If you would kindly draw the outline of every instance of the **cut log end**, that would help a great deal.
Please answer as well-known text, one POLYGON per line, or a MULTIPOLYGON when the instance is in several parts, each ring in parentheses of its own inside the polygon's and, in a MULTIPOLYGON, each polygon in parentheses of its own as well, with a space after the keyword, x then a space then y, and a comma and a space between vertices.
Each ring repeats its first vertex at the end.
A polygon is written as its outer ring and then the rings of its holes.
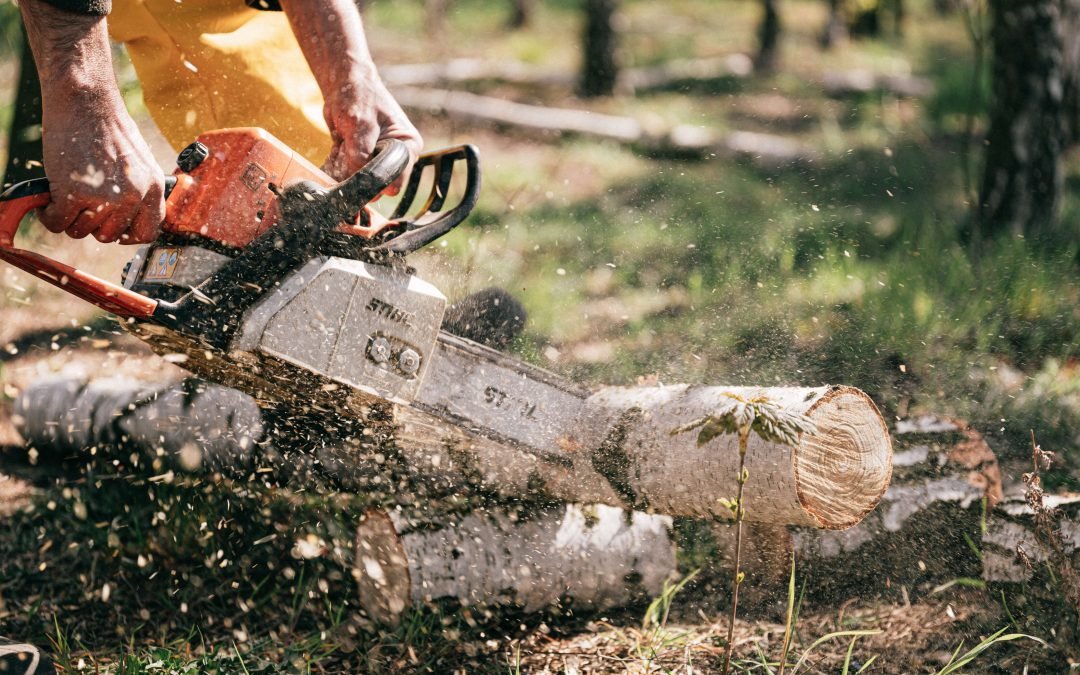
POLYGON ((357 528, 355 570, 359 582, 358 587, 360 605, 375 622, 386 625, 395 625, 404 611, 411 606, 411 583, 407 554, 392 520, 384 510, 370 510, 365 514, 357 528))
POLYGON ((879 503, 891 480, 892 452, 890 437, 884 421, 872 400, 864 393, 852 387, 835 387, 820 397, 806 413, 817 425, 817 433, 804 438, 793 456, 797 496, 806 513, 815 519, 818 527, 830 529, 844 529, 855 525, 879 503))

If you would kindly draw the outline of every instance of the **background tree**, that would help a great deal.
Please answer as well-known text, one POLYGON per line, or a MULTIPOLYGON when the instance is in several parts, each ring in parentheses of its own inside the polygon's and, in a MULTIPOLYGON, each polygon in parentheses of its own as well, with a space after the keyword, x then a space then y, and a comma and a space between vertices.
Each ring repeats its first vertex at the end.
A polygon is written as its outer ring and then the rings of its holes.
POLYGON ((777 61, 779 36, 781 32, 781 25, 778 7, 779 0, 763 0, 763 17, 759 29, 759 48, 755 63, 755 69, 762 72, 769 72, 775 69, 777 61))
POLYGON ((614 91, 618 75, 617 50, 617 34, 614 24, 618 4, 617 0, 585 0, 586 15, 583 42, 583 62, 580 86, 580 94, 585 97, 610 96, 614 91))
POLYGON ((1077 18, 1080 14, 1080 0, 991 0, 992 95, 986 156, 974 236, 975 242, 1002 233, 1045 239, 1053 233, 1076 241, 1076 233, 1060 232, 1059 216, 1064 182, 1062 152, 1077 137, 1077 87, 1080 41, 1077 18))
POLYGON ((530 22, 536 0, 511 0, 511 13, 507 23, 507 27, 515 30, 523 28, 530 22))
POLYGON ((845 42, 849 39, 849 30, 843 0, 828 0, 829 15, 820 39, 822 47, 826 49, 845 42))
POLYGON ((427 34, 439 38, 445 33, 446 19, 450 0, 424 0, 425 14, 425 30, 427 34))
POLYGON ((1067 133, 1066 137, 1069 145, 1080 144, 1080 2, 1066 0, 1063 4, 1062 23, 1062 34, 1065 38, 1064 47, 1064 69, 1065 73, 1064 108, 1066 117, 1067 133))

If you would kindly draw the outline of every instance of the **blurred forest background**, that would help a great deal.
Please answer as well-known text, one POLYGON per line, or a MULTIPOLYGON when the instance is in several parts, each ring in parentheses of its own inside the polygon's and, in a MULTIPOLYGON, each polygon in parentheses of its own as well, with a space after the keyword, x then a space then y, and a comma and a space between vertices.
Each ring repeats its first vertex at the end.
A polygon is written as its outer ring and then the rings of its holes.
MULTIPOLYGON (((1080 150, 1080 1, 1058 0, 382 0, 363 3, 369 38, 384 78, 422 131, 428 148, 469 141, 482 151, 485 184, 479 206, 468 222, 415 260, 422 273, 453 299, 487 286, 502 286, 521 299, 530 314, 526 333, 511 349, 529 360, 588 384, 647 381, 763 385, 844 383, 866 390, 890 420, 925 413, 961 417, 985 435, 1014 483, 1030 463, 1032 433, 1061 459, 1044 477, 1050 488, 1080 490, 1080 150)), ((457 650, 432 637, 447 634, 447 620, 416 620, 369 661, 422 670, 457 650)), ((20 46, 16 7, 0 3, 0 81, 14 92, 20 46)), ((288 651, 315 672, 328 652, 324 636, 288 651)), ((138 82, 121 58, 119 72, 132 108, 140 110, 138 82)), ((0 110, 0 128, 9 127, 11 95, 0 110)), ((451 630, 477 631, 468 619, 451 630)), ((130 663, 172 658, 163 652, 130 663)))

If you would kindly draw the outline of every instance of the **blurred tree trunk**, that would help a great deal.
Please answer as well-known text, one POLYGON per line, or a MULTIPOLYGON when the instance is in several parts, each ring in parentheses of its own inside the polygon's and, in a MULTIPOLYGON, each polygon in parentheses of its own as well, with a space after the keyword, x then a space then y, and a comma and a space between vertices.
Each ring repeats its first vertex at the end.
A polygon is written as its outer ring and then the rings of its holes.
POLYGON ((511 14, 507 24, 508 28, 516 30, 521 29, 528 25, 530 22, 536 0, 511 0, 511 14))
POLYGON ((1067 144, 1071 146, 1080 143, 1080 1, 1064 1, 1062 34, 1065 38, 1064 47, 1064 66, 1065 74, 1064 107, 1067 117, 1067 144))
POLYGON ((1070 133, 1076 134, 1076 111, 1067 109, 1069 96, 1076 100, 1076 63, 1068 64, 1067 54, 1075 54, 1080 36, 1074 28, 1080 0, 991 0, 992 95, 986 157, 974 238, 975 243, 1002 233, 1043 239, 1059 234, 1059 215, 1064 179, 1061 155, 1068 144, 1070 133))
POLYGON ((583 42, 583 66, 580 87, 580 94, 585 97, 610 96, 614 91, 618 74, 617 51, 617 35, 614 24, 615 15, 618 4, 617 0, 585 0, 586 17, 583 42))
POLYGON ((778 43, 781 30, 781 25, 778 7, 779 0, 763 0, 763 16, 759 31, 759 48, 755 64, 755 69, 761 72, 770 72, 775 69, 778 59, 778 43))
POLYGON ((35 63, 24 32, 21 39, 22 44, 19 79, 13 109, 13 116, 8 135, 8 158, 3 177, 4 187, 21 181, 44 176, 44 169, 41 163, 43 155, 41 136, 41 91, 35 63))
POLYGON ((451 0, 424 0, 425 12, 425 31, 427 35, 432 36, 441 37, 445 31, 447 11, 451 0))
POLYGON ((820 39, 823 48, 827 49, 847 42, 849 38, 849 33, 847 21, 843 6, 842 0, 828 0, 829 8, 829 12, 828 19, 820 39))

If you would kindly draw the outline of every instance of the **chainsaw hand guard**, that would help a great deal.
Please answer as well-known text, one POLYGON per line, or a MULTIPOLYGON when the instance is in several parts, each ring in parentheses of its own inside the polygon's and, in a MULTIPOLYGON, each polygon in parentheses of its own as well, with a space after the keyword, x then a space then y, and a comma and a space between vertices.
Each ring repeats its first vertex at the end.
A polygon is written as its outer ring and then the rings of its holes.
POLYGON ((328 232, 320 248, 323 253, 381 263, 393 258, 402 258, 446 234, 466 219, 477 203, 481 183, 478 152, 473 145, 460 145, 423 154, 417 160, 402 193, 401 198, 388 224, 375 237, 364 239, 340 232, 328 232), (461 197, 455 207, 444 210, 449 193, 455 165, 460 161, 465 161, 466 178, 461 197), (430 192, 419 208, 410 214, 428 166, 434 168, 430 192))
POLYGON ((372 248, 372 252, 382 252, 403 256, 420 248, 449 232, 466 218, 477 203, 481 183, 478 153, 475 146, 466 144, 421 155, 416 162, 399 204, 392 216, 395 220, 402 219, 411 206, 416 196, 425 169, 428 165, 434 167, 434 176, 430 194, 418 213, 414 214, 411 219, 404 219, 405 231, 386 242, 372 248), (443 209, 448 192, 455 162, 463 159, 466 164, 466 182, 461 200, 455 207, 437 216, 443 209))

